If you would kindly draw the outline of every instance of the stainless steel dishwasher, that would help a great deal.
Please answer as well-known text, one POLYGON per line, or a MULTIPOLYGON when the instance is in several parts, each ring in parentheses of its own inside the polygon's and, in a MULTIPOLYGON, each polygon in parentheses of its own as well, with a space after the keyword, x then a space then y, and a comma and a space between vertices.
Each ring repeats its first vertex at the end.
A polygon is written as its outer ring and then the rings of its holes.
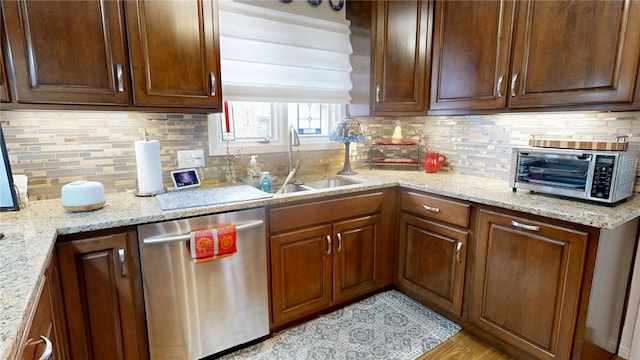
POLYGON ((269 331, 268 318, 268 295, 264 209, 259 208, 138 226, 138 240, 140 249, 146 317, 151 359, 200 359, 267 335, 269 331), (193 264, 186 243, 191 231, 210 228, 230 223, 236 225, 237 251, 234 255, 204 263, 193 264))

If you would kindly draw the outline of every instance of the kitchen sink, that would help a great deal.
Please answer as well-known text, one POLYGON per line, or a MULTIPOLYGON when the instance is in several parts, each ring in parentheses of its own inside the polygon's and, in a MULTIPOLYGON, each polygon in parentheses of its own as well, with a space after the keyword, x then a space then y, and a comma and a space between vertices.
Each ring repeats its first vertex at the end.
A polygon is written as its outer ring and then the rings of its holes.
MULTIPOLYGON (((327 178, 325 179, 315 180, 300 182, 286 184, 282 193, 293 193, 305 191, 309 191, 327 189, 356 184, 360 182, 341 178, 327 178)), ((280 188, 276 188, 272 191, 275 193, 280 188)))
POLYGON ((306 186, 315 189, 325 189, 344 186, 358 184, 359 182, 351 180, 340 178, 330 178, 326 179, 318 180, 304 182, 303 186, 306 186))

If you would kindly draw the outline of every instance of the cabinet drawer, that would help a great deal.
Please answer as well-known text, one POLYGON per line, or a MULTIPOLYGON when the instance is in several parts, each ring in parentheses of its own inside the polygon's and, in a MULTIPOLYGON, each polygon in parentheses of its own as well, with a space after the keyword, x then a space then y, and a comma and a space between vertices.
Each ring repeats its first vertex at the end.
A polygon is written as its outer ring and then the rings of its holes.
POLYGON ((441 221, 466 228, 469 224, 471 206, 464 203, 440 198, 416 192, 408 191, 402 191, 401 196, 401 210, 411 212, 429 218, 441 221))
POLYGON ((276 208, 270 210, 270 232, 272 233, 319 224, 380 212, 382 208, 383 192, 372 193, 354 196, 350 196, 328 200, 276 208))

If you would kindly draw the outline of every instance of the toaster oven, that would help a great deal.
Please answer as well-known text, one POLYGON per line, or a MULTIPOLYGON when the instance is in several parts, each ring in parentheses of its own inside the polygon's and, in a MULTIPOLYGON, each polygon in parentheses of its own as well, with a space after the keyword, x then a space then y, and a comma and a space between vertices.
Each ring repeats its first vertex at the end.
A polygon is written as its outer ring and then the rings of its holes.
POLYGON ((636 175, 637 151, 604 151, 527 147, 513 148, 509 181, 514 193, 519 188, 537 192, 564 196, 602 203, 611 204, 618 202, 632 196, 636 175))

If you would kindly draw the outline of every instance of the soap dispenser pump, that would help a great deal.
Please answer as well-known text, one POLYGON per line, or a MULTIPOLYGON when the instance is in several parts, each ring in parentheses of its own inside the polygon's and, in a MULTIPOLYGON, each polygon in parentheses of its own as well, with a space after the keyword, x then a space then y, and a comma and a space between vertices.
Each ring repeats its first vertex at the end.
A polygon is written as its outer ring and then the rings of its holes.
POLYGON ((261 171, 261 167, 259 163, 258 163, 256 159, 259 155, 252 155, 247 169, 247 174, 248 178, 255 178, 259 176, 261 171))

